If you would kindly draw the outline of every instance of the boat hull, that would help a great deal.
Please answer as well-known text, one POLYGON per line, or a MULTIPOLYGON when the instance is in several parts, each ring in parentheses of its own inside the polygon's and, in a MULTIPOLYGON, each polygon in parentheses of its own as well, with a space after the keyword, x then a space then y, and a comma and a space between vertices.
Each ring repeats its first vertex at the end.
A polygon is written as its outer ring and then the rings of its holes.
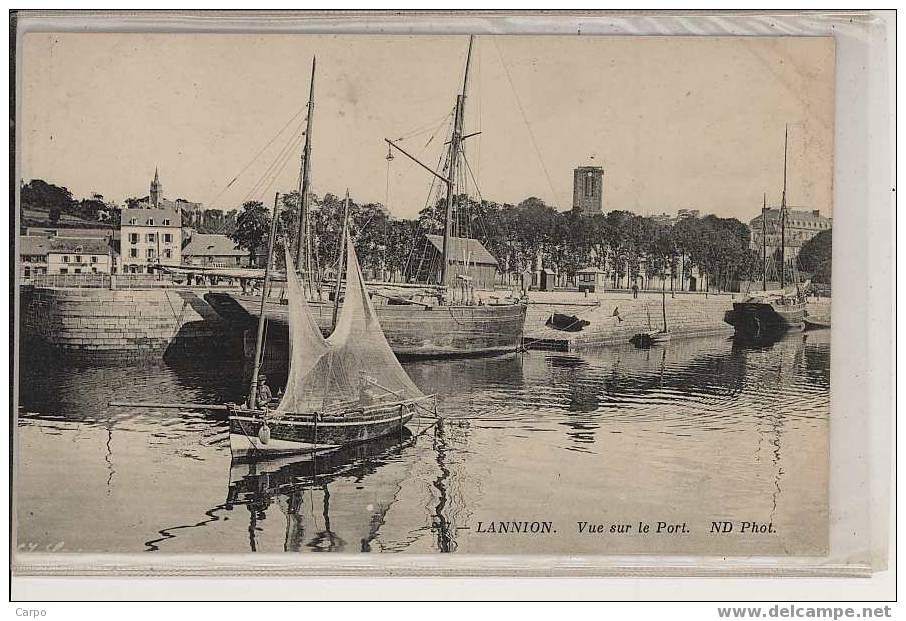
POLYGON ((417 408, 414 403, 394 405, 367 411, 355 411, 333 416, 324 416, 309 414, 290 414, 266 419, 257 415, 245 413, 231 414, 229 418, 231 452, 234 458, 241 458, 293 454, 308 454, 333 451, 343 447, 379 438, 395 432, 399 433, 413 417, 417 408), (266 421, 269 434, 260 433, 266 421))
POLYGON ((783 304, 777 304, 766 302, 738 302, 733 304, 733 311, 728 311, 725 321, 734 326, 736 336, 755 337, 761 337, 776 334, 781 334, 791 329, 799 329, 803 328, 806 312, 805 305, 801 303, 783 304))
MULTIPOLYGON (((430 307, 406 304, 381 304, 374 307, 382 329, 393 352, 400 358, 429 358, 489 355, 516 351, 520 347, 525 322, 527 305, 523 303, 484 305, 450 305, 430 307)), ((265 314, 269 322, 269 347, 275 342, 286 342, 288 337, 288 306, 274 302, 265 304, 265 314)), ((308 304, 323 334, 328 334, 332 328, 333 303, 313 301, 308 304)), ((232 296, 253 321, 257 321, 260 309, 260 298, 232 296)))

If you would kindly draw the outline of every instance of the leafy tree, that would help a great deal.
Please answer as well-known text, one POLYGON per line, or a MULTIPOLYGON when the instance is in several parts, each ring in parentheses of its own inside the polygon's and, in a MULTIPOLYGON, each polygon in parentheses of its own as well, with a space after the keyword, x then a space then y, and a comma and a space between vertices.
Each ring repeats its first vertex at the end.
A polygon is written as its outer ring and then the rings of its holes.
POLYGON ((243 204, 238 216, 235 230, 230 237, 240 248, 249 250, 253 263, 258 263, 261 256, 266 253, 271 221, 271 217, 264 205, 259 201, 248 201, 243 204))
POLYGON ((126 198, 124 202, 129 209, 135 209, 142 208, 142 204, 148 201, 150 197, 147 196, 143 197, 132 197, 126 198))
POLYGON ((799 264, 803 270, 812 274, 812 279, 816 282, 830 284, 832 267, 832 230, 828 229, 820 232, 802 245, 798 258, 799 264))
POLYGON ((23 207, 50 211, 55 209, 59 213, 68 211, 75 201, 71 193, 67 188, 48 183, 41 179, 33 179, 21 188, 20 196, 23 207))

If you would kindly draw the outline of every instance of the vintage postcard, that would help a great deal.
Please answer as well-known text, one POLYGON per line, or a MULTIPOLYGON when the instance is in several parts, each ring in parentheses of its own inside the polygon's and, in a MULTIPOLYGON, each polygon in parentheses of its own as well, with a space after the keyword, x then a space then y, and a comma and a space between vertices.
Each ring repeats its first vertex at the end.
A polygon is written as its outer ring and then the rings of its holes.
POLYGON ((832 37, 680 37, 240 34, 27 32, 18 52, 16 236, 18 316, 13 532, 19 563, 38 552, 124 554, 299 553, 606 556, 823 557, 829 550, 829 458, 835 46, 832 37))

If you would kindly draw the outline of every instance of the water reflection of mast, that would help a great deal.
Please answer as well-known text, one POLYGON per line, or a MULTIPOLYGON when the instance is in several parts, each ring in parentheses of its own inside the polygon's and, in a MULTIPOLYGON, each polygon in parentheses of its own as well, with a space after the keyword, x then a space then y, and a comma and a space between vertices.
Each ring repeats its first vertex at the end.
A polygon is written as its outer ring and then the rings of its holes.
POLYGON ((433 518, 433 529, 437 534, 437 549, 441 552, 451 552, 455 550, 456 544, 453 532, 444 513, 447 507, 448 499, 447 481, 450 477, 450 472, 445 462, 447 449, 446 440, 445 422, 441 417, 435 426, 433 447, 440 473, 432 484, 438 491, 438 499, 433 518))
POLYGON ((324 525, 323 529, 315 534, 308 547, 315 551, 338 551, 345 547, 345 540, 331 530, 330 517, 330 494, 327 483, 325 482, 321 485, 322 499, 322 516, 324 520, 324 525))

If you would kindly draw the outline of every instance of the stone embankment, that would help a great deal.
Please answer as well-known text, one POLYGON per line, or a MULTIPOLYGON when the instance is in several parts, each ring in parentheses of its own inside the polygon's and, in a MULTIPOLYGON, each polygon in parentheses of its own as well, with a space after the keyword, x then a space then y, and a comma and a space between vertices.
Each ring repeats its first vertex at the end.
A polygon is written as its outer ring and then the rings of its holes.
MULTIPOLYGON (((627 343, 632 336, 640 332, 661 329, 664 324, 661 293, 645 292, 634 298, 629 294, 611 292, 587 296, 554 292, 531 293, 525 329, 525 346, 530 349, 548 349, 562 351, 573 351, 596 346, 627 343), (547 320, 554 313, 574 316, 589 323, 576 332, 560 330, 546 325, 547 320)), ((734 329, 724 321, 725 312, 732 309, 733 296, 729 294, 676 293, 672 296, 668 291, 666 298, 667 325, 673 339, 719 334, 731 335, 734 329)))
POLYGON ((21 289, 21 325, 25 339, 23 347, 45 345, 68 357, 95 362, 156 359, 173 355, 234 355, 241 352, 241 336, 202 299, 206 289, 168 288, 127 289, 46 287, 25 285, 21 289))

